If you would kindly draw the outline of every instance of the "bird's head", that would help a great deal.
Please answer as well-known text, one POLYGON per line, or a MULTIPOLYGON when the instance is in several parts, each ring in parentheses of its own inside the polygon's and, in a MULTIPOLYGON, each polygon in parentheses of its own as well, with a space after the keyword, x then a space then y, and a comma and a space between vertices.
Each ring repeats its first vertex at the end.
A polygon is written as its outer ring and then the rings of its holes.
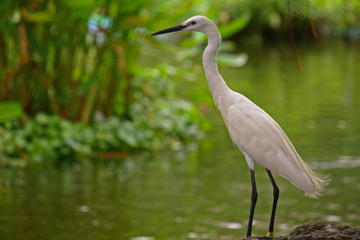
POLYGON ((195 16, 190 18, 181 24, 153 33, 152 36, 157 35, 173 32, 180 31, 190 31, 205 32, 208 27, 213 25, 213 23, 207 18, 203 16, 195 16))

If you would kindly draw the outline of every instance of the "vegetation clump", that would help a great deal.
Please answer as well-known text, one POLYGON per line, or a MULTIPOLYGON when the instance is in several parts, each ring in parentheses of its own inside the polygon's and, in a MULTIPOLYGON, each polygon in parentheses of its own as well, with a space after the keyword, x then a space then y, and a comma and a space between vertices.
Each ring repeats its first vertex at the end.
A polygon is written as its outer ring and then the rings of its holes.
POLYGON ((171 107, 153 102, 153 108, 147 113, 143 106, 134 106, 134 114, 138 111, 142 114, 132 120, 122 119, 118 117, 111 117, 105 118, 99 114, 93 124, 86 125, 81 123, 77 123, 64 119, 59 116, 40 113, 25 121, 11 121, 7 122, 1 127, 3 134, 0 135, 0 140, 1 164, 12 165, 12 160, 21 158, 35 162, 44 162, 49 161, 53 162, 79 160, 83 158, 98 157, 117 157, 125 156, 125 153, 141 150, 178 149, 187 143, 195 143, 202 135, 195 118, 197 114, 196 109, 190 103, 183 101, 169 101, 171 107), (151 116, 151 111, 155 111, 156 109, 157 113, 151 116))

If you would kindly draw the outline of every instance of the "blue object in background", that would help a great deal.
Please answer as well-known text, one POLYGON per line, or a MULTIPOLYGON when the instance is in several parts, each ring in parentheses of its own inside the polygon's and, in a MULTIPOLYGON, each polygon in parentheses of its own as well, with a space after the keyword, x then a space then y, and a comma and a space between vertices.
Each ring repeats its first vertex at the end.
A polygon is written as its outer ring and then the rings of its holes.
POLYGON ((105 43, 106 39, 106 33, 111 30, 112 24, 112 18, 103 15, 98 13, 93 13, 90 17, 87 24, 88 28, 88 32, 86 38, 88 43, 94 43, 99 46, 103 45, 105 43))

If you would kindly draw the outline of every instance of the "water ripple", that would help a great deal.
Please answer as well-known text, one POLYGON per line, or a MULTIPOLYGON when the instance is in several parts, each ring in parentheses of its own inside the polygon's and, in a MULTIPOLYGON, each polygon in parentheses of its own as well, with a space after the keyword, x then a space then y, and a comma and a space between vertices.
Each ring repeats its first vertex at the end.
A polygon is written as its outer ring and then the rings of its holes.
POLYGON ((232 229, 242 229, 243 227, 244 226, 240 223, 236 222, 218 222, 214 224, 216 225, 214 226, 217 226, 221 228, 232 229))
POLYGON ((314 162, 310 165, 317 169, 326 169, 345 168, 353 168, 360 167, 360 159, 359 157, 347 156, 339 156, 341 157, 337 160, 329 162, 314 162))

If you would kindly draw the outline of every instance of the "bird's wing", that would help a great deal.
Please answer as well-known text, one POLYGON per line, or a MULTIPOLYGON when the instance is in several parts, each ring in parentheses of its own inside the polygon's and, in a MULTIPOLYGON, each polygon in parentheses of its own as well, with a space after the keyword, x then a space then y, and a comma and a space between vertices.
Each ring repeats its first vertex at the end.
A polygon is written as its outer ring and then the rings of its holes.
POLYGON ((233 141, 244 154, 251 158, 251 160, 280 175, 286 178, 291 182, 305 191, 309 188, 313 188, 310 177, 306 172, 307 169, 301 158, 296 151, 294 147, 280 126, 262 109, 245 97, 239 94, 236 99, 223 115, 231 137, 233 141))

